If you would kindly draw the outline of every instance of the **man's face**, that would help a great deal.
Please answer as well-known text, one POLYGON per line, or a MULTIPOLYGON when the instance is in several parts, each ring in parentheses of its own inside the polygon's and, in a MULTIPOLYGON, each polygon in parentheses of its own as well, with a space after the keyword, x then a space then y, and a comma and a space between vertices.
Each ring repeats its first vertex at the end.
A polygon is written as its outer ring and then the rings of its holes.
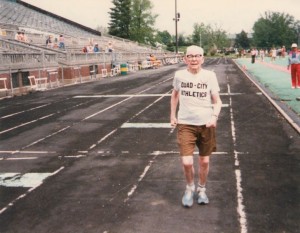
POLYGON ((188 65, 188 69, 193 70, 198 70, 200 68, 204 61, 204 59, 203 55, 196 52, 191 52, 188 54, 186 54, 185 59, 184 58, 186 64, 188 65))

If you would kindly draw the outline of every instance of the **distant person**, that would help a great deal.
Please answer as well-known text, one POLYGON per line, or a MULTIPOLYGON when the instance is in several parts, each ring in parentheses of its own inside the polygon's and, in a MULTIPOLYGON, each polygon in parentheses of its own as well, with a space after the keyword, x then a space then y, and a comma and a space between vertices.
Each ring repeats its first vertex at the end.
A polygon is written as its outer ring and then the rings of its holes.
POLYGON ((65 43, 64 36, 62 35, 60 35, 58 40, 59 44, 59 46, 57 46, 61 49, 65 49, 65 43))
POLYGON ((52 48, 53 47, 52 36, 49 35, 47 39, 46 40, 46 45, 48 48, 52 48))
POLYGON ((259 56, 261 61, 263 62, 264 60, 265 55, 265 51, 262 49, 260 49, 259 52, 259 56))
POLYGON ((208 204, 209 200, 206 194, 206 186, 209 167, 210 156, 216 149, 216 141, 215 130, 222 103, 219 94, 220 90, 216 75, 214 72, 201 68, 204 61, 204 52, 202 48, 198 46, 192 45, 187 48, 184 60, 187 65, 186 69, 175 72, 173 83, 173 90, 171 96, 171 108, 170 121, 172 126, 177 128, 177 140, 180 152, 181 160, 186 182, 186 189, 182 199, 182 205, 190 208, 193 204, 195 191, 197 191, 197 200, 198 204, 208 204), (194 178, 194 150, 196 145, 199 149, 198 164, 198 173, 199 181, 196 189, 194 178), (178 114, 176 112, 179 105, 178 114))
POLYGON ((275 61, 277 56, 277 50, 273 47, 271 50, 271 61, 275 61))
POLYGON ((108 52, 113 52, 114 51, 113 46, 111 41, 109 41, 108 44, 107 48, 108 46, 108 52))
POLYGON ((292 88, 300 88, 300 52, 296 43, 293 43, 291 47, 291 51, 289 54, 288 60, 288 64, 287 68, 288 70, 291 69, 291 80, 292 88))
POLYGON ((87 47, 87 52, 89 53, 93 53, 94 51, 94 47, 90 44, 89 44, 85 47, 87 47))
POLYGON ((19 31, 15 34, 15 38, 13 39, 20 41, 21 41, 21 32, 19 31))
POLYGON ((87 53, 88 51, 87 52, 87 47, 85 45, 82 50, 83 53, 87 53))
POLYGON ((96 52, 100 52, 100 49, 97 42, 94 46, 94 47, 93 51, 96 52))
POLYGON ((19 40, 23 42, 27 42, 26 41, 25 33, 24 32, 20 32, 19 40))
POLYGON ((29 43, 30 43, 30 39, 28 37, 25 33, 26 32, 23 32, 21 33, 23 38, 22 39, 24 42, 29 43))
POLYGON ((256 54, 257 56, 256 49, 252 48, 254 49, 251 49, 251 63, 254 64, 255 62, 256 54))
POLYGON ((282 46, 281 53, 282 58, 285 58, 286 54, 286 50, 285 46, 282 46))

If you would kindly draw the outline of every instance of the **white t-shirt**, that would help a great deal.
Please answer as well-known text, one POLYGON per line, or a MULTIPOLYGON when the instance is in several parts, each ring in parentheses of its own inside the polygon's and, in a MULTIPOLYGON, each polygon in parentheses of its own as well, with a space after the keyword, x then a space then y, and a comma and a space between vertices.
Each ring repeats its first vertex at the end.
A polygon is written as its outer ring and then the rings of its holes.
POLYGON ((179 92, 179 101, 178 122, 179 124, 200 125, 205 125, 210 119, 212 117, 213 111, 211 95, 213 94, 217 94, 220 90, 218 82, 215 73, 209 70, 201 69, 199 73, 195 74, 190 73, 187 69, 175 72, 173 83, 174 89, 179 92))

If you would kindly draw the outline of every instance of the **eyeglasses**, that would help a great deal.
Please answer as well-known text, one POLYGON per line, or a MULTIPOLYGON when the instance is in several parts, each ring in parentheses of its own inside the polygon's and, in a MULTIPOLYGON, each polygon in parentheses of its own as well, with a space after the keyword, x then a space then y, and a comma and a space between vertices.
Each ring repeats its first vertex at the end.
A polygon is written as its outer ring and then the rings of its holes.
POLYGON ((198 54, 194 55, 188 54, 190 55, 186 55, 186 56, 188 59, 197 58, 201 58, 202 56, 202 54, 198 54))

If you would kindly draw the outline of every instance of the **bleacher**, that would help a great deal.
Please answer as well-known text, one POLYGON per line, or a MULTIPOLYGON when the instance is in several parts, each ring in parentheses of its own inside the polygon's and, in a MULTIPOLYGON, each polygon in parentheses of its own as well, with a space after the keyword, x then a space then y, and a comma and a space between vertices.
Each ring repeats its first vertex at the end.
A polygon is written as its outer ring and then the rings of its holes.
POLYGON ((120 64, 127 63, 130 71, 134 71, 133 66, 142 69, 142 65, 148 55, 153 54, 165 64, 169 63, 167 60, 177 61, 175 54, 145 45, 139 44, 135 42, 107 35, 101 35, 101 33, 95 30, 44 10, 31 5, 20 0, 0 0, 0 94, 5 90, 7 96, 7 89, 11 89, 11 95, 17 93, 17 89, 24 89, 19 87, 21 78, 23 86, 28 86, 30 90, 38 85, 32 84, 32 76, 39 80, 46 80, 50 85, 53 78, 49 76, 48 70, 55 70, 56 74, 56 83, 64 84, 77 82, 77 79, 73 73, 74 67, 79 71, 80 81, 97 77, 102 73, 102 69, 107 70, 110 75, 117 75, 121 73, 112 70, 120 68, 120 64), (65 39, 65 49, 60 49, 56 46, 52 47, 46 47, 46 40, 50 35, 56 41, 62 34, 65 39), (102 50, 100 53, 83 53, 82 48, 88 45, 97 43, 102 50), (16 40, 15 35, 20 31, 24 32, 28 40, 25 42, 16 40), (112 43, 114 48, 114 52, 110 53, 106 51, 108 42, 112 43))

